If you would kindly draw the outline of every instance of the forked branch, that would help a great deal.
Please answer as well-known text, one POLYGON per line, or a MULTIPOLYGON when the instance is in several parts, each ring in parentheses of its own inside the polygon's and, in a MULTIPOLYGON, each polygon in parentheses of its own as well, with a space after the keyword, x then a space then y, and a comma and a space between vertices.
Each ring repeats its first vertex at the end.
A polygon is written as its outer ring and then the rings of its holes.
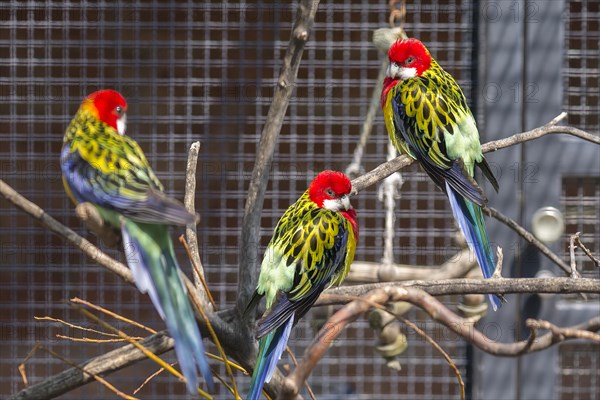
POLYGON ((513 357, 528 353, 540 351, 560 342, 571 339, 585 339, 600 343, 600 335, 596 333, 600 328, 600 317, 593 318, 584 323, 566 328, 559 327, 547 321, 528 319, 525 323, 531 331, 528 340, 512 343, 500 343, 490 339, 473 326, 473 321, 459 316, 445 306, 435 298, 424 291, 416 288, 403 288, 387 286, 370 291, 358 299, 354 296, 337 296, 327 295, 327 297, 345 302, 353 299, 331 317, 306 351, 303 359, 294 370, 286 379, 279 398, 289 400, 298 398, 299 391, 314 368, 322 358, 345 327, 364 313, 372 308, 374 304, 384 306, 391 302, 403 301, 408 302, 422 309, 434 320, 483 351, 494 355, 506 357, 513 357), (549 330, 544 334, 539 336, 539 330, 549 330))

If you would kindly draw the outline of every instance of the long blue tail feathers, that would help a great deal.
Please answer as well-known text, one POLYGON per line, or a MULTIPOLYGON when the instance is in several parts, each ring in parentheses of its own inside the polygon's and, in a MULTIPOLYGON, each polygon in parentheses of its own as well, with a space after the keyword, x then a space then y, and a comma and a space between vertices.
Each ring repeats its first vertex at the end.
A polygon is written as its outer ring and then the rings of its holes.
POLYGON ((157 240, 149 229, 145 231, 138 225, 130 221, 123 221, 122 226, 123 240, 128 264, 132 271, 139 290, 144 293, 148 293, 155 307, 165 322, 170 335, 175 340, 175 349, 182 373, 186 379, 188 391, 192 394, 197 394, 199 369, 206 382, 209 391, 214 392, 214 383, 211 370, 205 354, 201 335, 188 299, 186 290, 181 279, 179 269, 167 231, 165 229, 166 240, 157 240), (150 249, 144 248, 140 241, 151 243, 157 247, 150 249), (167 241, 166 248, 161 248, 159 242, 167 241))
MULTIPOLYGON (((459 194, 446 182, 446 190, 454 216, 460 227, 472 252, 476 255, 477 260, 482 270, 485 279, 491 278, 496 266, 496 262, 490 245, 484 220, 481 208, 459 194)), ((501 306, 502 302, 498 296, 489 293, 490 302, 495 312, 501 306)))
POLYGON ((280 326, 275 330, 260 339, 259 348, 259 355, 253 372, 250 389, 247 396, 247 400, 259 400, 264 383, 270 381, 277 367, 277 364, 282 354, 285 349, 290 335, 294 320, 294 315, 292 314, 291 318, 285 323, 280 326))
MULTIPOLYGON (((214 392, 214 383, 210 366, 206 357, 199 328, 187 296, 187 292, 183 283, 179 275, 179 268, 172 270, 174 276, 169 276, 168 279, 173 285, 177 285, 176 280, 179 281, 181 291, 177 286, 173 287, 173 291, 175 306, 175 312, 172 318, 165 319, 170 334, 175 342, 175 348, 178 360, 183 374, 186 378, 188 391, 193 394, 197 394, 198 383, 197 370, 199 368, 210 392, 214 392)), ((172 254, 164 253, 165 258, 171 257, 172 265, 177 265, 175 260, 172 254)))

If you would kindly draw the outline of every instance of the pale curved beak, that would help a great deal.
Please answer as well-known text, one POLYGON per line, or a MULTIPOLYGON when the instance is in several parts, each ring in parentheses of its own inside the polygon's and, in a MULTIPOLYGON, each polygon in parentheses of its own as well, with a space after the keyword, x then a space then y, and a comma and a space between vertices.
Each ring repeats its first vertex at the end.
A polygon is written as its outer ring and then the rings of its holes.
POLYGON ((393 79, 396 79, 398 76, 400 72, 400 68, 398 64, 391 61, 386 71, 386 72, 387 77, 389 77, 393 79))
POLYGON ((349 197, 348 195, 345 195, 340 198, 340 202, 341 201, 343 207, 346 211, 352 208, 349 197))
POLYGON ((124 135, 126 131, 126 126, 127 118, 126 114, 124 114, 119 118, 117 120, 117 130, 120 135, 124 135))

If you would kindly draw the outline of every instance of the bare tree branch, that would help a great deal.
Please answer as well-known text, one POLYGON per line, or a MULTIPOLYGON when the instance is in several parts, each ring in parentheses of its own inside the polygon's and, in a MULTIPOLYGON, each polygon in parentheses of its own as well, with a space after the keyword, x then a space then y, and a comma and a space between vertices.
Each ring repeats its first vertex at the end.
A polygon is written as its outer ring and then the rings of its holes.
POLYGON ((512 357, 543 350, 555 344, 568 339, 586 339, 600 342, 600 335, 593 333, 600 330, 600 317, 593 318, 585 323, 566 328, 560 328, 546 321, 540 321, 529 319, 526 323, 531 330, 530 337, 524 341, 512 343, 503 343, 495 342, 473 327, 472 320, 462 318, 455 314, 436 299, 422 290, 415 288, 401 288, 388 286, 370 291, 357 300, 355 296, 334 296, 340 301, 347 301, 355 298, 332 316, 308 348, 302 361, 286 379, 279 398, 287 400, 296 399, 300 389, 314 368, 346 326, 365 312, 372 308, 374 303, 378 305, 384 305, 392 302, 403 301, 408 302, 424 310, 435 321, 445 326, 455 333, 482 350, 488 353, 499 356, 512 357), (545 329, 551 331, 541 336, 538 335, 538 329, 545 329))
MULTIPOLYGON (((42 400, 57 397, 86 384, 94 381, 94 378, 90 375, 83 373, 80 368, 72 367, 56 375, 49 377, 41 382, 28 386, 9 398, 11 400, 42 400)), ((91 359, 81 364, 80 367, 91 374, 106 376, 123 368, 147 358, 142 352, 131 344, 129 344, 104 354, 91 359)), ((139 342, 143 346, 155 354, 159 355, 173 348, 175 342, 163 332, 152 335, 139 342)))
MULTIPOLYGON (((555 124, 566 117, 566 113, 562 113, 547 124, 529 131, 515 134, 507 138, 486 143, 482 145, 482 151, 486 153, 523 143, 551 134, 567 134, 578 137, 584 140, 600 145, 600 137, 570 126, 559 126, 555 124)), ((376 183, 384 179, 393 173, 403 168, 412 164, 415 160, 405 155, 401 155, 395 159, 382 164, 371 171, 357 178, 352 181, 353 188, 351 193, 355 194, 376 183)))
POLYGON ((551 134, 566 134, 577 137, 600 146, 600 137, 571 126, 546 125, 523 133, 516 134, 507 138, 486 143, 481 146, 484 153, 491 152, 518 144, 530 141, 551 134))
MULTIPOLYGON (((545 125, 526 132, 515 134, 507 138, 487 143, 482 145, 482 149, 484 153, 494 151, 539 138, 549 134, 563 133, 572 135, 596 144, 600 144, 600 138, 597 136, 573 127, 555 125, 568 116, 563 112, 545 125)), ((353 187, 352 192, 356 194, 367 187, 372 185, 384 179, 393 173, 403 168, 412 164, 415 160, 405 155, 400 156, 380 165, 373 170, 353 180, 352 183, 353 187)), ((537 247, 540 251, 543 254, 568 274, 571 274, 571 269, 564 261, 530 233, 513 220, 494 209, 485 207, 484 211, 488 214, 511 228, 531 244, 537 247)))
MULTIPOLYGON (((194 280, 194 286, 200 306, 210 314, 213 313, 216 307, 206 282, 204 271, 199 252, 198 244, 196 223, 186 225, 186 239, 183 243, 189 255, 190 261, 193 267, 192 272, 194 280)), ((184 200, 184 205, 189 212, 197 215, 195 211, 196 175, 198 155, 201 143, 198 141, 191 144, 188 154, 184 200)))
POLYGON ((10 186, 0 179, 0 193, 9 201, 14 205, 28 214, 41 223, 51 231, 63 237, 76 246, 86 255, 96 262, 114 273, 131 285, 135 285, 132 273, 127 266, 111 258, 94 245, 70 229, 65 226, 49 215, 41 208, 18 193, 10 186))
POLYGON ((438 267, 398 264, 387 264, 374 262, 358 261, 353 262, 349 273, 344 282, 347 285, 363 283, 392 282, 414 280, 432 280, 456 278, 464 277, 470 270, 477 266, 476 261, 471 255, 469 248, 462 250, 454 255, 448 260, 438 267))
MULTIPOLYGON (((198 141, 191 144, 188 154, 186 173, 184 201, 184 205, 191 214, 196 214, 195 209, 196 175, 198 155, 200 149, 201 143, 198 141)), ((186 239, 192 260, 196 265, 198 269, 198 274, 194 269, 193 274, 195 287, 202 292, 203 290, 202 280, 204 277, 204 270, 201 261, 198 248, 197 233, 196 224, 188 224, 186 227, 186 239), (199 273, 203 276, 198 276, 199 273)), ((208 300, 205 294, 200 296, 204 302, 200 303, 204 306, 208 306, 208 300)))
POLYGON ((598 268, 600 268, 600 259, 597 258, 593 256, 592 252, 581 242, 580 233, 581 232, 577 232, 575 235, 575 240, 579 247, 598 268))
POLYGON ((552 293, 556 294, 579 293, 600 293, 600 279, 581 278, 575 279, 568 277, 558 277, 554 278, 498 278, 485 280, 481 279, 450 279, 430 281, 414 281, 378 283, 350 286, 344 286, 327 290, 315 304, 322 305, 339 304, 339 301, 332 300, 332 296, 361 296, 375 289, 400 288, 412 288, 419 289, 433 296, 460 294, 500 294, 523 293, 552 293))
MULTIPOLYGON (((19 194, 4 181, 0 180, 0 193, 8 200, 18 208, 24 211, 40 222, 50 230, 74 244, 97 263, 115 274, 131 285, 135 286, 133 276, 128 267, 107 255, 91 243, 47 214, 38 206, 19 194)), ((253 362, 251 349, 252 340, 248 338, 244 339, 240 330, 226 323, 217 315, 209 312, 208 316, 211 324, 226 351, 235 358, 246 368, 253 362)), ((202 304, 197 292, 190 280, 183 274, 182 279, 188 290, 188 295, 193 304, 202 304)), ((205 338, 208 332, 204 320, 197 309, 193 306, 196 317, 205 338)))
POLYGON ((582 339, 594 341, 600 343, 600 335, 593 332, 600 330, 600 317, 595 317, 584 323, 571 327, 559 327, 547 321, 541 320, 527 319, 526 322, 527 327, 531 329, 540 329, 549 330, 552 335, 552 344, 569 339, 582 339))
POLYGON ((292 399, 296 400, 299 392, 312 371, 347 325, 356 320, 361 315, 372 307, 371 303, 384 304, 390 298, 383 289, 370 292, 362 301, 357 300, 349 303, 333 315, 319 332, 311 344, 307 349, 303 359, 290 375, 285 380, 280 394, 279 399, 291 400, 292 399))
POLYGON ((570 247, 569 245, 570 253, 570 270, 571 268, 570 274, 571 278, 579 278, 580 276, 579 272, 577 270, 575 254, 575 249, 577 246, 575 245, 575 241, 577 234, 573 234, 570 238, 570 247))
POLYGON ((304 46, 308 39, 313 23, 319 0, 301 0, 298 4, 296 19, 278 80, 273 99, 267 116, 267 120, 263 128, 247 197, 242 225, 240 260, 238 279, 238 310, 244 310, 254 290, 254 277, 259 257, 258 253, 260 233, 260 221, 264 197, 270 174, 270 168, 275 148, 289 102, 294 89, 299 67, 303 52, 304 46))
POLYGON ((570 267, 557 255, 553 252, 542 242, 538 240, 535 236, 520 225, 515 221, 494 208, 488 207, 484 207, 483 210, 486 214, 498 220, 510 228, 528 242, 538 248, 539 251, 563 270, 566 274, 570 275, 571 271, 570 267))

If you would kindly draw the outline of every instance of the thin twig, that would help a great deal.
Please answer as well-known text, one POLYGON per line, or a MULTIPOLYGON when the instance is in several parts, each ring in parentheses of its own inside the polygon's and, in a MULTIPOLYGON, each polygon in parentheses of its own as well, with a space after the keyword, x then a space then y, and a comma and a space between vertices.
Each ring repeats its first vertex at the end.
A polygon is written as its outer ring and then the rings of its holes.
POLYGON ((397 318, 406 325, 408 326, 421 336, 428 342, 442 355, 449 365, 457 378, 460 389, 460 396, 461 400, 465 400, 465 385, 461 375, 460 371, 448 353, 432 338, 428 334, 422 330, 415 324, 408 320, 402 317, 395 317, 397 318))
POLYGON ((576 240, 576 241, 579 247, 590 259, 596 266, 596 267, 600 268, 600 259, 594 257, 592 253, 581 241, 580 235, 578 234, 577 233, 576 240))
MULTIPOLYGON (((196 214, 195 209, 196 179, 196 173, 199 151, 202 144, 198 141, 192 143, 188 152, 188 156, 186 170, 185 191, 184 198, 184 205, 191 214, 196 214)), ((203 293, 201 289, 207 290, 207 287, 204 276, 204 271, 199 253, 196 224, 188 224, 186 227, 186 237, 189 248, 188 254, 194 268, 193 276, 196 289, 203 293)), ((200 295, 204 308, 209 309, 207 306, 207 296, 210 300, 210 295, 207 293, 200 295)))
POLYGON ((91 243, 44 212, 44 210, 21 195, 2 180, 0 178, 0 193, 9 201, 18 208, 30 215, 51 231, 63 237, 76 246, 85 254, 93 260, 111 271, 132 285, 135 285, 133 275, 127 266, 111 258, 91 243))
MULTIPOLYGON (((195 285, 197 289, 201 285, 207 298, 211 305, 213 310, 217 310, 216 304, 208 286, 205 280, 204 275, 202 272, 202 266, 197 264, 196 260, 192 254, 189 246, 183 234, 179 238, 180 243, 184 246, 192 265, 194 271, 195 285)), ((198 256, 197 258, 198 262, 200 259, 198 256)))
POLYGON ((535 236, 520 225, 515 221, 494 208, 488 207, 484 207, 483 210, 486 214, 501 222, 510 228, 531 244, 538 248, 539 251, 555 264, 561 268, 565 273, 570 274, 572 269, 557 255, 548 248, 545 244, 538 240, 535 236))
MULTIPOLYGON (((144 353, 146 356, 182 381, 186 382, 185 378, 182 374, 137 341, 133 340, 130 336, 109 324, 82 307, 73 303, 69 304, 85 316, 103 327, 112 331, 124 339, 144 353)), ((196 389, 199 395, 207 399, 212 399, 211 395, 199 388, 196 389)))
MULTIPOLYGON (((293 352, 288 345, 287 347, 286 345, 286 351, 290 357, 295 367, 299 366, 298 365, 298 362, 293 352)), ((316 400, 316 399, 315 395, 307 380, 307 381, 305 381, 304 385, 308 392, 312 400, 316 400)))
MULTIPOLYGON (((559 327, 545 320, 526 319, 526 326, 532 329, 542 329, 549 330, 554 337, 562 341, 568 338, 582 339, 594 341, 600 343, 600 334, 595 333, 588 330, 582 330, 581 328, 573 327, 559 327)), ((599 318, 588 320, 587 325, 597 325, 600 320, 599 318)))
POLYGON ((228 359, 224 359, 221 357, 211 353, 206 353, 207 357, 216 360, 220 362, 229 364, 230 366, 243 373, 247 375, 249 375, 245 369, 240 365, 228 359))
POLYGON ((34 319, 38 321, 46 321, 57 322, 71 328, 101 335, 106 336, 114 337, 118 337, 118 335, 105 332, 97 330, 91 328, 87 328, 67 322, 61 319, 47 316, 41 317, 34 316, 34 319))
POLYGON ((492 275, 492 278, 496 279, 500 279, 502 278, 503 258, 503 253, 502 248, 498 246, 496 254, 497 254, 497 260, 495 269, 492 275))
POLYGON ((578 273, 577 268, 575 254, 575 249, 576 247, 575 243, 576 237, 581 233, 579 232, 578 232, 570 236, 570 247, 569 245, 570 253, 570 274, 571 278, 579 278, 580 276, 579 271, 578 273))
MULTIPOLYGON (((56 338, 62 339, 75 342, 92 343, 118 343, 127 342, 127 340, 121 338, 111 339, 97 339, 85 337, 74 337, 60 334, 56 334, 56 338)), ((144 338, 140 337, 132 336, 131 338, 134 340, 140 340, 144 338)))
POLYGON ((234 399, 237 400, 241 400, 241 399, 235 389, 225 381, 225 380, 217 371, 213 370, 212 370, 214 377, 225 386, 226 389, 232 394, 234 399))
MULTIPOLYGON (((160 368, 149 376, 149 377, 145 379, 143 383, 136 388, 133 392, 133 394, 137 394, 143 387, 155 377, 157 376, 164 371, 166 370, 162 367, 160 368)), ((178 363, 176 362, 174 362, 169 365, 173 366, 178 363)))
MULTIPOLYGON (((86 384, 94 381, 93 375, 106 376, 136 362, 147 358, 142 352, 132 345, 128 344, 68 369, 56 375, 49 377, 41 382, 28 386, 8 399, 13 400, 39 400, 57 397, 86 384)), ((138 343, 155 354, 161 354, 173 348, 174 341, 163 332, 152 335, 138 343)))
POLYGON ((158 332, 153 329, 146 326, 136 321, 132 320, 120 315, 100 306, 98 306, 88 301, 76 297, 69 300, 77 304, 81 304, 101 312, 109 316, 119 320, 130 324, 145 330, 151 334, 155 334, 158 332))
MULTIPOLYGON (((232 386, 235 400, 236 398, 237 400, 239 396, 236 383, 230 364, 227 360, 227 356, 225 351, 222 346, 219 338, 215 331, 207 314, 203 309, 201 304, 198 301, 196 297, 192 297, 192 300, 197 310, 200 314, 203 319, 213 341, 217 347, 220 355, 225 361, 224 363, 226 371, 232 382, 232 386)), ((190 288, 191 282, 187 281, 186 284, 189 291, 193 288, 190 288)))

